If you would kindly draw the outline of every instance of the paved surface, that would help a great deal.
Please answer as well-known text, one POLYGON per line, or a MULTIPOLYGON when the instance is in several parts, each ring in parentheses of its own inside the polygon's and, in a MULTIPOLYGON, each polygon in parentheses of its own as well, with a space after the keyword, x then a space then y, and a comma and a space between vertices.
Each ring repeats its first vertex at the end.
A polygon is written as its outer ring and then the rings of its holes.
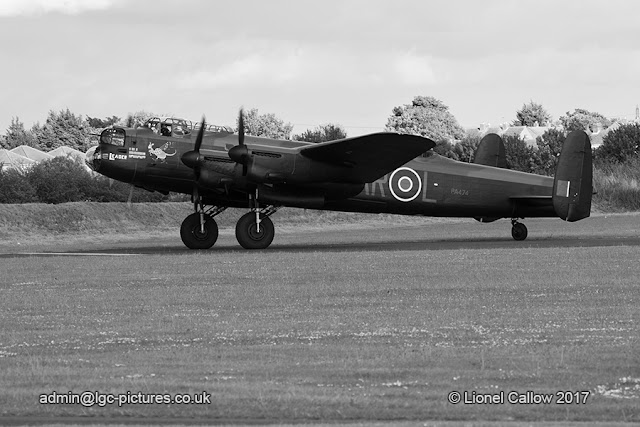
MULTIPOLYGON (((324 252, 349 251, 451 250, 466 249, 501 249, 594 247, 627 246, 640 246, 640 214, 618 214, 614 215, 599 215, 574 223, 568 223, 556 218, 530 219, 521 221, 528 227, 528 238, 524 241, 514 241, 511 237, 511 226, 509 221, 504 219, 487 224, 482 224, 470 219, 452 220, 435 220, 424 224, 400 225, 390 223, 338 224, 329 224, 325 227, 305 227, 304 223, 293 226, 279 224, 275 215, 276 236, 273 243, 266 251, 320 251, 324 252)), ((7 258, 27 256, 49 256, 61 254, 68 256, 110 256, 140 254, 144 255, 197 253, 184 247, 176 230, 168 230, 162 237, 145 237, 138 239, 125 235, 97 236, 89 242, 73 243, 74 236, 58 236, 55 241, 41 244, 26 242, 22 244, 8 241, 0 242, 0 258, 7 258)), ((203 252, 216 253, 220 251, 244 251, 236 241, 233 228, 220 229, 219 239, 214 247, 203 252)))

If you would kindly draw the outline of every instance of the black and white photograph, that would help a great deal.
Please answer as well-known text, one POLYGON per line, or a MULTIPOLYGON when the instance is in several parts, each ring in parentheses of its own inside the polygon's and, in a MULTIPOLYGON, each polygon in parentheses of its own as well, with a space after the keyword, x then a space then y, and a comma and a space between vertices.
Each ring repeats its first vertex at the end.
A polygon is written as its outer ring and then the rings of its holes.
POLYGON ((629 0, 326 0, 0 0, 0 426, 271 425, 426 426, 640 425, 640 3, 629 0))

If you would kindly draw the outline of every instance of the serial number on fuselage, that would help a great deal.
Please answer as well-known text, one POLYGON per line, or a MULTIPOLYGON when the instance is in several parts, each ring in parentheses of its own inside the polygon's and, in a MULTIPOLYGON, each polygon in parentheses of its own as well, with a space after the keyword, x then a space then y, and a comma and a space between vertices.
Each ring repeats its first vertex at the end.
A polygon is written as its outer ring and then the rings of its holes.
POLYGON ((451 194, 452 194, 460 196, 469 196, 469 190, 464 189, 452 188, 451 189, 451 194))

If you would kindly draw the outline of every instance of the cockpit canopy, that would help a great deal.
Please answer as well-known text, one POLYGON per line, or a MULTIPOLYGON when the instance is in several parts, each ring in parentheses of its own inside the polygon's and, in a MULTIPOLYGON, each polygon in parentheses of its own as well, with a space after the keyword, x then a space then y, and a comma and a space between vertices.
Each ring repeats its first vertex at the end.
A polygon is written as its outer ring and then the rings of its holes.
POLYGON ((121 128, 107 128, 101 133, 100 138, 100 143, 118 146, 125 146, 125 130, 121 128))
MULTIPOLYGON (((193 132, 197 132, 199 130, 201 123, 173 117, 165 118, 153 117, 145 122, 142 127, 149 128, 155 133, 164 136, 171 136, 176 137, 189 135, 193 132)), ((208 124, 205 123, 205 131, 222 132, 234 132, 231 128, 224 126, 220 126, 208 124)))
MULTIPOLYGON (((200 129, 201 123, 173 117, 165 118, 154 117, 149 119, 141 126, 136 127, 138 131, 142 129, 145 133, 150 131, 159 136, 183 138, 191 138, 191 135, 195 135, 200 129)), ((123 147, 126 145, 127 129, 120 127, 111 127, 104 130, 100 136, 100 143, 105 144, 123 147)), ((205 123, 205 131, 210 132, 215 132, 234 133, 232 128, 225 126, 212 125, 205 123)), ((129 132, 129 137, 134 136, 136 132, 129 132)))

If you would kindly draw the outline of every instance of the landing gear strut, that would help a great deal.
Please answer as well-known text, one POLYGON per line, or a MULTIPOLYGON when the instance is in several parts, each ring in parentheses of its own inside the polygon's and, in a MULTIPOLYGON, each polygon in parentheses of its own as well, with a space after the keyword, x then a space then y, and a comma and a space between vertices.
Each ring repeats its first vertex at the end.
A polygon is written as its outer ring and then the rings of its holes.
POLYGON ((219 233, 217 223, 213 218, 220 213, 224 211, 227 207, 221 207, 213 206, 205 209, 204 205, 198 202, 194 203, 195 212, 185 218, 181 225, 180 232, 181 238, 186 247, 193 249, 208 249, 212 247, 217 240, 219 233))
POLYGON ((511 220, 512 224, 512 237, 517 241, 521 241, 526 239, 528 232, 527 227, 516 219, 515 218, 511 220))
POLYGON ((275 233, 274 226, 269 217, 279 209, 279 207, 271 205, 264 208, 259 208, 257 197, 258 193, 257 189, 250 199, 250 203, 251 211, 242 216, 238 221, 236 225, 236 239, 241 246, 246 249, 265 249, 272 243, 275 233))

